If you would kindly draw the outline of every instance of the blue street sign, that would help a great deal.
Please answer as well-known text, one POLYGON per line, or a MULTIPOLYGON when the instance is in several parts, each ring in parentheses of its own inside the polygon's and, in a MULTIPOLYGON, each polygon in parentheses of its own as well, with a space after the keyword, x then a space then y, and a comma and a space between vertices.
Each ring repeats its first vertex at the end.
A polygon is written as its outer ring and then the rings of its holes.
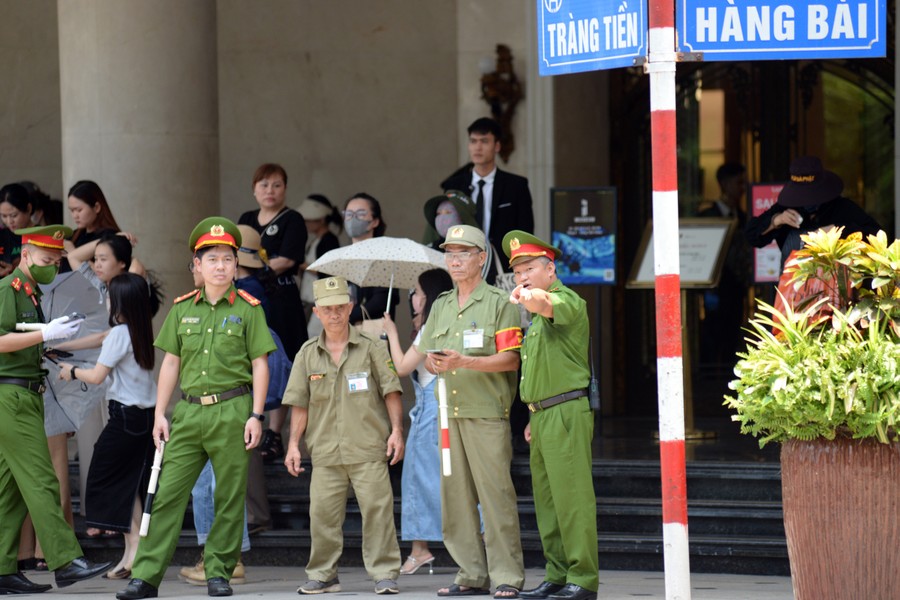
POLYGON ((634 65, 635 58, 644 57, 647 53, 647 27, 646 0, 537 0, 537 21, 539 45, 539 74, 543 76, 598 70, 634 65))
POLYGON ((676 0, 676 24, 681 52, 703 52, 703 61, 884 57, 886 53, 886 0, 676 0))

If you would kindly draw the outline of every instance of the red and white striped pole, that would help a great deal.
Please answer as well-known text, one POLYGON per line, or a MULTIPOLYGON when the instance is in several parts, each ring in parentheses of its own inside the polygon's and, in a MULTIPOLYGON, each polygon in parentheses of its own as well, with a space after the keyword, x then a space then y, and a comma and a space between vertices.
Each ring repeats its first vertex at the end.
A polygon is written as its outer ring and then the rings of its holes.
POLYGON ((674 0, 648 0, 649 46, 648 60, 645 67, 650 79, 651 130, 655 275, 659 425, 662 491, 665 586, 667 600, 687 600, 691 599, 686 489, 683 364, 682 357, 682 323, 680 297, 680 276, 676 140, 676 98, 675 77, 677 57, 675 50, 674 0))

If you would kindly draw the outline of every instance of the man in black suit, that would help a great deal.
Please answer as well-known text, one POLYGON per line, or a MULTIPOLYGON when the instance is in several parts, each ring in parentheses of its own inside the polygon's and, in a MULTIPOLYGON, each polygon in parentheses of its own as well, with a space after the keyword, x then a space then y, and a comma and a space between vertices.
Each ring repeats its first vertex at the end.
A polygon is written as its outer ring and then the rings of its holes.
POLYGON ((468 152, 472 162, 453 174, 440 185, 445 190, 459 190, 467 193, 476 201, 476 215, 479 225, 495 248, 500 248, 503 237, 507 232, 516 229, 533 233, 534 225, 531 196, 526 178, 497 169, 496 157, 500 149, 501 128, 497 122, 490 118, 479 118, 468 127, 468 152))
POLYGON ((738 163, 725 163, 717 169, 716 176, 720 189, 720 198, 716 201, 702 204, 698 210, 698 217, 729 218, 737 220, 736 228, 728 247, 718 287, 703 292, 705 317, 701 326, 700 358, 702 363, 734 364, 736 352, 740 350, 743 337, 742 328, 745 318, 745 300, 752 281, 752 253, 743 232, 748 217, 740 205, 747 186, 745 166, 738 163))

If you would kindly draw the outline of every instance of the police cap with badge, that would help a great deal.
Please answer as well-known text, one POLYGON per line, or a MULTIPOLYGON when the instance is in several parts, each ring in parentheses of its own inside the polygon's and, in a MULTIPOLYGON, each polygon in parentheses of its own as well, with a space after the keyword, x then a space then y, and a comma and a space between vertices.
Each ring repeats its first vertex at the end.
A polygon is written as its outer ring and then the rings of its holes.
POLYGON ((509 267, 541 257, 545 257, 553 261, 557 260, 562 254, 561 250, 552 245, 545 242, 532 234, 519 230, 512 230, 505 235, 502 241, 502 248, 505 254, 509 259, 509 267))
POLYGON ((217 245, 227 245, 239 251, 242 243, 241 233, 236 224, 224 217, 214 216, 202 220, 192 231, 189 238, 189 248, 193 253, 205 247, 217 245))
POLYGON ((14 234, 22 237, 22 246, 27 244, 39 247, 54 250, 62 250, 64 240, 70 238, 73 232, 69 227, 61 225, 48 225, 15 230, 14 234))

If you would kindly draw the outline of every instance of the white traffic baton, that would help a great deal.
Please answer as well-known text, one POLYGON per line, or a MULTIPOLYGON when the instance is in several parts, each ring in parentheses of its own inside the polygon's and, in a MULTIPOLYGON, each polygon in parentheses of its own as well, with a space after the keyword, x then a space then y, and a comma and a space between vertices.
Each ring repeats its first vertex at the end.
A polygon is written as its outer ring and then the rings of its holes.
POLYGON ((165 440, 160 440, 158 449, 155 452, 151 472, 150 480, 139 532, 141 537, 146 537, 148 533, 150 524, 152 505, 158 485, 159 477, 161 471, 165 444, 165 440))
POLYGON ((437 379, 438 402, 439 412, 439 419, 441 438, 441 458, 442 476, 449 477, 451 473, 449 422, 448 414, 446 382, 443 375, 438 374, 437 379))

